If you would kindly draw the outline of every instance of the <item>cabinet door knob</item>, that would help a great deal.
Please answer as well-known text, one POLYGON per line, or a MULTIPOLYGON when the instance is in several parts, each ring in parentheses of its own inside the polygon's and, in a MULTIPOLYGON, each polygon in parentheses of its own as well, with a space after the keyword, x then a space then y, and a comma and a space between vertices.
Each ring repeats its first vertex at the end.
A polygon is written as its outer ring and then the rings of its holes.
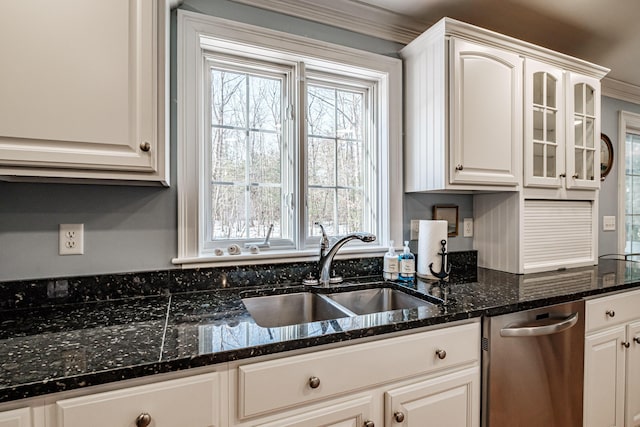
POLYGON ((613 310, 607 310, 606 313, 606 315, 612 318, 615 317, 615 311, 613 310))
POLYGON ((441 349, 438 350, 437 349, 435 353, 439 359, 445 359, 447 354, 445 350, 441 349))
POLYGON ((626 341, 624 341, 621 343, 623 347, 628 348, 630 347, 630 342, 626 341))
POLYGON ((399 423, 404 421, 405 417, 406 416, 402 413, 404 412, 396 411, 394 414, 394 420, 399 423))
POLYGON ((315 389, 319 387, 320 383, 320 379, 317 377, 314 376, 309 378, 309 387, 313 389, 315 389))
POLYGON ((151 147, 151 144, 148 142, 144 142, 140 144, 140 148, 143 152, 147 152, 150 151, 151 147))
POLYGON ((640 344, 640 337, 634 337, 633 341, 638 344, 640 344))
POLYGON ((579 177, 579 175, 577 174, 575 174, 573 175, 572 176, 573 179, 578 179, 579 177))
POLYGON ((566 174, 564 173, 562 173, 558 176, 561 178, 565 178, 566 176, 566 174))
POLYGON ((364 427, 375 427, 375 426, 374 422, 370 420, 366 420, 364 423, 364 427))
POLYGON ((148 427, 151 422, 151 417, 148 413, 144 412, 146 413, 141 413, 136 419, 136 427, 148 427))
POLYGON ((459 164, 455 167, 456 172, 457 171, 462 171, 464 169, 463 165, 459 164))

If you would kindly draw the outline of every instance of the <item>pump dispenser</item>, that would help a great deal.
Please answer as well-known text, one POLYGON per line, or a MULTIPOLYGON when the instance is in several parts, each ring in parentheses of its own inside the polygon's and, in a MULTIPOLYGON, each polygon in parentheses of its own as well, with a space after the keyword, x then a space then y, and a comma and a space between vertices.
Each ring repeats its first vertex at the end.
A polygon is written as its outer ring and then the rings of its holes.
POLYGON ((415 256, 411 253, 408 245, 410 241, 405 241, 404 244, 405 245, 402 253, 399 258, 400 262, 399 277, 398 277, 400 281, 408 282, 412 282, 414 280, 415 272, 415 256))
POLYGON ((395 251, 394 246, 394 242, 395 241, 391 240, 388 252, 384 255, 383 276, 384 280, 397 280, 399 276, 399 259, 395 251))

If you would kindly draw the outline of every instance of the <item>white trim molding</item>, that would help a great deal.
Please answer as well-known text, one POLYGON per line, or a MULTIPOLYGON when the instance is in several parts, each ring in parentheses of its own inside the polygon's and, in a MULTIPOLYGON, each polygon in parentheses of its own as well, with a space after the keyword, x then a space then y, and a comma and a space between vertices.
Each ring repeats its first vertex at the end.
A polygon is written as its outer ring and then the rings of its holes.
POLYGON ((640 104, 640 86, 634 85, 607 77, 601 81, 601 87, 602 95, 605 96, 629 102, 636 104, 640 104))
POLYGON ((232 0, 232 1, 316 22, 320 22, 340 28, 375 37, 400 43, 407 44, 418 36, 429 27, 430 23, 416 21, 409 17, 367 4, 341 0, 232 0))

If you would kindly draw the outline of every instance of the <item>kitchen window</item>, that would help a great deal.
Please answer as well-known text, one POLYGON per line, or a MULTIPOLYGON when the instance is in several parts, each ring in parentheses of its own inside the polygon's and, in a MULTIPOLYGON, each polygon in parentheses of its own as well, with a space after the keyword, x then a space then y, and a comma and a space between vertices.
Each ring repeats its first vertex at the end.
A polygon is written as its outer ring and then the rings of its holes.
POLYGON ((339 236, 358 231, 370 232, 379 236, 376 245, 353 244, 342 250, 354 256, 382 253, 389 239, 402 241, 401 118, 401 62, 396 59, 226 20, 180 11, 178 21, 178 256, 173 263, 223 265, 312 258, 317 257, 320 230, 314 223, 321 222, 329 235, 339 236), (263 242, 268 234, 270 245, 252 253, 243 245, 263 242), (233 244, 243 248, 241 256, 231 255, 228 249, 233 244))
MULTIPOLYGON (((618 178, 619 182, 619 207, 620 217, 619 223, 626 226, 620 227, 620 232, 618 240, 620 253, 629 254, 640 254, 640 115, 622 111, 620 115, 620 125, 619 134, 623 137, 618 152, 622 155, 618 165, 620 165, 618 178)), ((638 260, 639 256, 635 255, 631 259, 638 260)))

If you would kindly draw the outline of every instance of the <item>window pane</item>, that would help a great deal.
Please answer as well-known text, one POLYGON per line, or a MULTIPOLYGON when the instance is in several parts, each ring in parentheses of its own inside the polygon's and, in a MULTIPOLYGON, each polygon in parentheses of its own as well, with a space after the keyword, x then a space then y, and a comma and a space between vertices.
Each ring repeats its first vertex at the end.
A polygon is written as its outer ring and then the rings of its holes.
POLYGON ((212 181, 221 182, 245 182, 246 162, 246 147, 245 132, 220 128, 212 130, 211 171, 211 177, 212 181))
POLYGON ((632 218, 632 227, 630 239, 631 243, 631 251, 634 253, 640 252, 640 215, 634 215, 630 218, 632 218))
POLYGON ((212 105, 212 124, 216 125, 238 127, 246 127, 246 94, 247 84, 246 75, 233 72, 211 69, 212 81, 211 85, 212 105))
POLYGON ((634 233, 633 222, 633 217, 629 215, 628 214, 625 218, 625 226, 626 234, 625 232, 626 237, 625 242, 625 253, 631 253, 632 251, 632 237, 634 233))
POLYGON ((632 208, 633 208, 632 204, 633 200, 633 177, 628 175, 625 178, 625 214, 629 215, 633 213, 632 208))
POLYGON ((312 85, 308 85, 307 101, 308 103, 308 115, 307 119, 308 125, 308 131, 310 135, 321 136, 335 137, 336 131, 336 119, 335 102, 336 94, 334 89, 329 89, 312 85))
POLYGON ((310 138, 308 149, 308 184, 318 186, 335 186, 335 170, 336 162, 335 139, 310 138))
POLYGON ((282 82, 278 79, 274 79, 252 76, 249 79, 250 90, 249 113, 249 127, 253 129, 268 130, 279 130, 281 126, 282 102, 282 82))
POLYGON ((255 183, 281 183, 281 151, 280 136, 277 134, 261 132, 251 132, 250 159, 251 159, 250 182, 255 183))
POLYGON ((362 185, 363 159, 363 152, 362 143, 355 141, 338 141, 338 185, 344 187, 349 187, 360 188, 362 185))
POLYGON ((640 176, 632 176, 632 194, 631 196, 632 200, 632 214, 636 215, 640 215, 640 176))
POLYGON ((268 231, 270 224, 274 225, 270 238, 281 238, 281 189, 270 187, 251 187, 250 194, 250 199, 249 238, 264 238, 268 231))
POLYGON ((320 235, 319 227, 314 226, 314 222, 320 222, 324 227, 327 234, 332 235, 336 235, 337 231, 334 218, 335 210, 335 190, 329 189, 309 188, 308 193, 308 211, 310 235, 320 235))
POLYGON ((338 234, 343 235, 354 232, 359 231, 363 229, 363 212, 362 208, 363 204, 363 198, 362 191, 358 190, 352 190, 340 189, 338 192, 338 205, 340 208, 338 211, 338 234))
POLYGON ((246 234, 246 219, 245 214, 246 210, 245 195, 245 187, 226 185, 211 185, 211 203, 212 239, 233 239, 244 238, 246 234))
POLYGON ((362 111, 363 95, 359 93, 341 91, 337 91, 337 132, 336 137, 344 139, 349 139, 362 140, 362 111))

